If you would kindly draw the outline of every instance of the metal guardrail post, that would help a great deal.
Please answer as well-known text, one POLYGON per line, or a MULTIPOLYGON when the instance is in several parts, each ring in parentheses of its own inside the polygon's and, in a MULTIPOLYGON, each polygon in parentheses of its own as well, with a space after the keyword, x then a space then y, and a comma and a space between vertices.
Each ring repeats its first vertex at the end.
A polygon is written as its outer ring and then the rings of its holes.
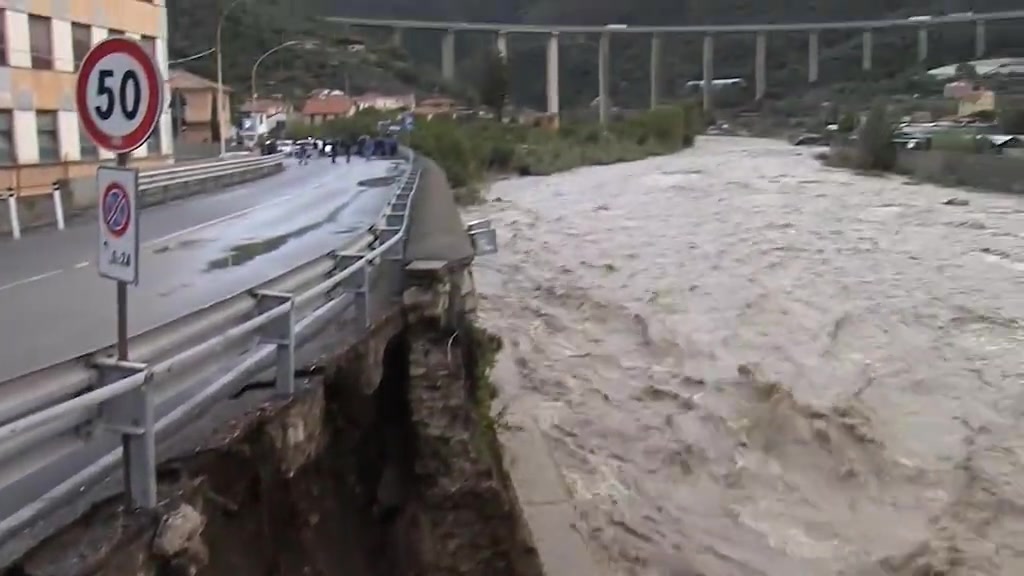
POLYGON ((56 223, 58 230, 65 230, 65 217, 62 198, 61 190, 59 181, 54 181, 52 188, 52 199, 54 207, 56 223))
MULTIPOLYGON (((103 403, 99 406, 101 427, 122 435, 124 482, 131 507, 149 509, 157 507, 157 486, 154 406, 149 383, 145 383, 103 403)), ((101 359, 96 362, 102 387, 147 370, 146 364, 110 359, 101 359)))
POLYGON ((259 332, 259 342, 266 344, 273 344, 277 347, 276 364, 275 390, 279 395, 290 397, 295 393, 295 364, 294 299, 290 294, 266 291, 257 291, 257 314, 263 314, 281 306, 288 305, 288 312, 263 326, 259 332))
POLYGON ((21 239, 21 231, 20 220, 18 212, 17 194, 13 188, 8 188, 5 195, 8 207, 11 230, 12 235, 14 239, 21 239))
MULTIPOLYGON (((357 312, 358 321, 364 326, 370 326, 370 310, 369 287, 370 271, 369 264, 359 268, 341 282, 339 286, 343 292, 353 296, 357 312)), ((342 253, 337 255, 337 268, 344 271, 363 259, 364 254, 342 253)))

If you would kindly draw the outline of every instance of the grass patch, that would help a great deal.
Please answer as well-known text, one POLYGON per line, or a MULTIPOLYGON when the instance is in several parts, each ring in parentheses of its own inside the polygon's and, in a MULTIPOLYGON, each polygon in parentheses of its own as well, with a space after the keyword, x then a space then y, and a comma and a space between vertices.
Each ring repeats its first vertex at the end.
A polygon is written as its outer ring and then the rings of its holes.
POLYGON ((500 448, 497 436, 497 431, 500 424, 492 413, 492 403, 498 396, 498 391, 490 377, 491 371, 503 346, 502 339, 497 335, 467 320, 460 329, 465 339, 470 380, 470 399, 476 423, 472 433, 474 443, 489 460, 491 465, 501 469, 502 463, 500 448))

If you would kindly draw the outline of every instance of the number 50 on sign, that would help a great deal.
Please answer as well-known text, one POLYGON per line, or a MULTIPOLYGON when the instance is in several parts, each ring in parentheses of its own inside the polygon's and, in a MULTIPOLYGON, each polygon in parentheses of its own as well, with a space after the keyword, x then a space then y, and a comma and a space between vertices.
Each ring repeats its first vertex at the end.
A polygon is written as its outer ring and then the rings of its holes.
POLYGON ((137 42, 123 37, 113 37, 96 44, 84 58, 79 71, 76 87, 76 104, 83 128, 91 139, 99 146, 117 153, 127 153, 143 145, 150 136, 159 121, 162 112, 164 89, 162 75, 152 56, 137 42))

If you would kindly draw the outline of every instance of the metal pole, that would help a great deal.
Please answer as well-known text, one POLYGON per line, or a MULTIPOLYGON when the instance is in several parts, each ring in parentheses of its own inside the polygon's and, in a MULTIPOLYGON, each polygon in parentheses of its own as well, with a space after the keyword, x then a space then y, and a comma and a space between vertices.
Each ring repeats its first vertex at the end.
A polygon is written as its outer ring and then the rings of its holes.
MULTIPOLYGON (((117 348, 118 360, 127 361, 129 356, 128 351, 127 305, 127 283, 120 281, 116 281, 117 332, 117 348)), ((128 166, 129 153, 117 153, 117 166, 123 168, 128 166)))
POLYGON ((223 110, 223 80, 222 55, 221 32, 225 13, 220 16, 216 32, 216 55, 217 81, 216 106, 217 108, 216 113, 218 124, 219 153, 222 158, 226 152, 224 133, 223 110))
POLYGON ((58 182, 54 182, 52 190, 52 199, 54 206, 56 221, 58 230, 65 230, 65 219, 61 191, 60 187, 58 182))
POLYGON ((21 238, 21 231, 20 220, 18 211, 17 194, 13 189, 8 189, 7 196, 7 200, 12 237, 16 240, 21 238))

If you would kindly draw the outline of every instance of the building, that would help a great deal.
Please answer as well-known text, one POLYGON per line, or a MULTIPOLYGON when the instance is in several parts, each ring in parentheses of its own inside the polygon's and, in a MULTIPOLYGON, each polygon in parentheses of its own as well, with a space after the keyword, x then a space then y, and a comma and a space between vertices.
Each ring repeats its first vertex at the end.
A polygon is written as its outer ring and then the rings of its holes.
MULTIPOLYGON (((170 69, 168 79, 173 102, 179 103, 180 109, 176 136, 182 143, 197 144, 219 142, 213 129, 216 121, 214 113, 216 107, 217 83, 181 69, 170 69)), ((230 95, 231 89, 225 86, 223 89, 221 113, 224 119, 230 119, 230 95)), ((228 121, 225 126, 231 126, 228 121)))
POLYGON ((415 94, 395 95, 388 95, 376 93, 367 93, 354 98, 357 111, 370 109, 383 111, 402 110, 400 109, 413 110, 416 106, 416 101, 415 94))
MULTIPOLYGON (((112 35, 124 35, 138 40, 154 55, 166 78, 167 71, 167 37, 165 0, 72 0, 60 2, 3 2, 0 6, 0 180, 0 188, 13 189, 24 195, 48 192, 56 179, 91 176, 100 161, 113 159, 114 155, 97 148, 81 129, 75 109, 76 68, 92 45, 112 35)), ((172 155, 171 114, 166 110, 148 145, 131 154, 136 165, 166 163, 172 155)), ((169 90, 165 89, 165 100, 170 101, 169 90)))
POLYGON ((430 119, 438 115, 447 116, 454 115, 457 109, 458 104, 454 99, 441 96, 435 96, 422 101, 414 108, 414 115, 421 116, 430 119))
POLYGON ((240 135, 245 146, 250 147, 255 146, 261 136, 270 134, 276 127, 283 129, 286 124, 288 116, 294 111, 293 107, 286 101, 281 96, 271 98, 265 98, 247 101, 241 106, 242 117, 240 127, 240 135))
POLYGON ((304 122, 308 125, 319 125, 331 120, 350 117, 356 112, 355 101, 341 90, 320 89, 313 92, 306 101, 301 112, 304 122))

